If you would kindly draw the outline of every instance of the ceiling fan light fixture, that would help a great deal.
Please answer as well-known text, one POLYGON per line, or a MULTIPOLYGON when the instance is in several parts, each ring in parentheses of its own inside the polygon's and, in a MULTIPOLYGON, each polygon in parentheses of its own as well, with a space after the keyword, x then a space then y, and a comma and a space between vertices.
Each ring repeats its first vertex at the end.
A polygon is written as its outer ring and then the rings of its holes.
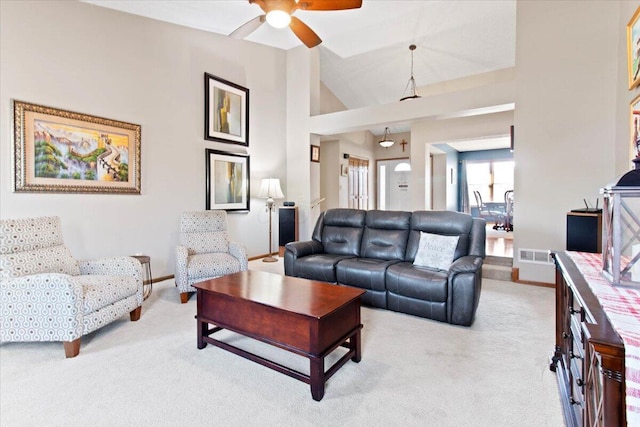
POLYGON ((269 24, 275 28, 283 28, 289 25, 291 21, 291 16, 287 12, 280 10, 276 9, 269 11, 266 15, 266 20, 269 24))
POLYGON ((390 138, 390 134, 389 129, 390 128, 386 127, 384 133, 383 139, 377 143, 384 148, 388 148, 394 145, 395 141, 394 140, 390 138))

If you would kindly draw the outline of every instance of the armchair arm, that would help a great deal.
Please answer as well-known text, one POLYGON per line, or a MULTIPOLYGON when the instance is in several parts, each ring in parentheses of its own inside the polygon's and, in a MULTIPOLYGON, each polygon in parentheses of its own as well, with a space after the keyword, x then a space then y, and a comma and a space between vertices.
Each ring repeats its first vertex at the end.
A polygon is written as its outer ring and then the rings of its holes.
POLYGON ((79 260, 78 263, 81 275, 101 275, 122 276, 133 277, 142 285, 143 276, 142 267, 139 261, 132 257, 126 256, 121 256, 119 257, 110 257, 87 260, 79 260))
POLYGON ((296 276, 295 267, 297 259, 306 256, 324 252, 324 248, 322 244, 314 239, 309 241, 290 242, 285 245, 285 250, 284 265, 285 275, 290 276, 296 276))
POLYGON ((187 260, 190 253, 189 249, 187 247, 182 245, 177 245, 175 253, 175 270, 174 275, 176 284, 181 291, 181 292, 185 292, 189 285, 188 283, 187 264, 187 260))
POLYGON ((83 294, 82 285, 75 280, 73 276, 57 273, 44 273, 0 280, 0 332, 0 341, 72 341, 83 335, 83 294))
POLYGON ((243 244, 236 242, 229 242, 229 253, 240 262, 240 271, 244 271, 248 270, 248 257, 246 248, 243 244))

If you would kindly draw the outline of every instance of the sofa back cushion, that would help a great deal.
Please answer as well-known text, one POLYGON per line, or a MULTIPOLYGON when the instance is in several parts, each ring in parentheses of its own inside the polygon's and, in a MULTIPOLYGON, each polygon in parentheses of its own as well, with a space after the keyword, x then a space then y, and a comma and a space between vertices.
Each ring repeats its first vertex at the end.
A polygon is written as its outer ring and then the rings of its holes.
POLYGON ((416 211, 412 213, 410 223, 410 231, 405 259, 407 261, 414 262, 420 239, 420 232, 450 236, 459 236, 458 243, 455 251, 454 260, 469 254, 469 250, 472 230, 476 229, 472 227, 473 223, 473 217, 469 214, 451 211, 416 211))
POLYGON ((15 219, 0 220, 0 278, 11 278, 40 273, 60 273, 74 275, 80 275, 78 263, 72 256, 70 252, 63 243, 60 217, 36 217, 38 218, 15 219))
POLYGON ((360 248, 366 217, 366 211, 354 209, 331 209, 324 212, 324 217, 321 217, 322 223, 321 242, 323 245, 325 253, 337 255, 347 255, 360 256, 360 248))
POLYGON ((366 222, 361 244, 360 257, 390 260, 404 260, 409 232, 411 213, 400 211, 386 211, 372 210, 366 212, 366 222))

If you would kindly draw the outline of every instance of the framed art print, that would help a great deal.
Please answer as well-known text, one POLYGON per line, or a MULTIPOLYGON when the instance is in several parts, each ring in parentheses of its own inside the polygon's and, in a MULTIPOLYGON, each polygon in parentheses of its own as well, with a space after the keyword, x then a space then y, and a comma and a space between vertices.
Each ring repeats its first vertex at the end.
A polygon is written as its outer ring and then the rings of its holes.
POLYGON ((14 191, 21 192, 91 193, 122 194, 141 194, 141 126, 115 120, 13 100, 14 140, 14 191))
POLYGON ((320 162, 320 147, 315 145, 311 145, 310 158, 311 161, 314 162, 320 162))
POLYGON ((249 142, 249 89, 243 87, 205 72, 205 139, 248 146, 249 142))
POLYGON ((206 210, 213 210, 219 209, 229 211, 249 211, 249 156, 210 149, 206 149, 206 210))
POLYGON ((639 21, 640 13, 640 6, 635 12, 627 26, 627 47, 628 65, 629 89, 632 89, 636 87, 640 84, 640 19, 639 21))

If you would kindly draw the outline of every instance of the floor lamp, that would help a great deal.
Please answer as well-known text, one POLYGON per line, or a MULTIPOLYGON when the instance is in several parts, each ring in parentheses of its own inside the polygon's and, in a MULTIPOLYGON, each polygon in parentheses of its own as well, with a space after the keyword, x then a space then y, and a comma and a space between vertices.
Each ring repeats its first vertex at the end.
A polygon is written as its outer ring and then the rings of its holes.
POLYGON ((279 179, 267 178, 269 179, 263 179, 262 182, 258 197, 267 199, 266 203, 267 209, 269 212, 269 252, 267 257, 262 260, 264 262, 275 262, 278 260, 272 256, 272 214, 274 203, 274 199, 281 199, 285 197, 281 189, 279 179))

